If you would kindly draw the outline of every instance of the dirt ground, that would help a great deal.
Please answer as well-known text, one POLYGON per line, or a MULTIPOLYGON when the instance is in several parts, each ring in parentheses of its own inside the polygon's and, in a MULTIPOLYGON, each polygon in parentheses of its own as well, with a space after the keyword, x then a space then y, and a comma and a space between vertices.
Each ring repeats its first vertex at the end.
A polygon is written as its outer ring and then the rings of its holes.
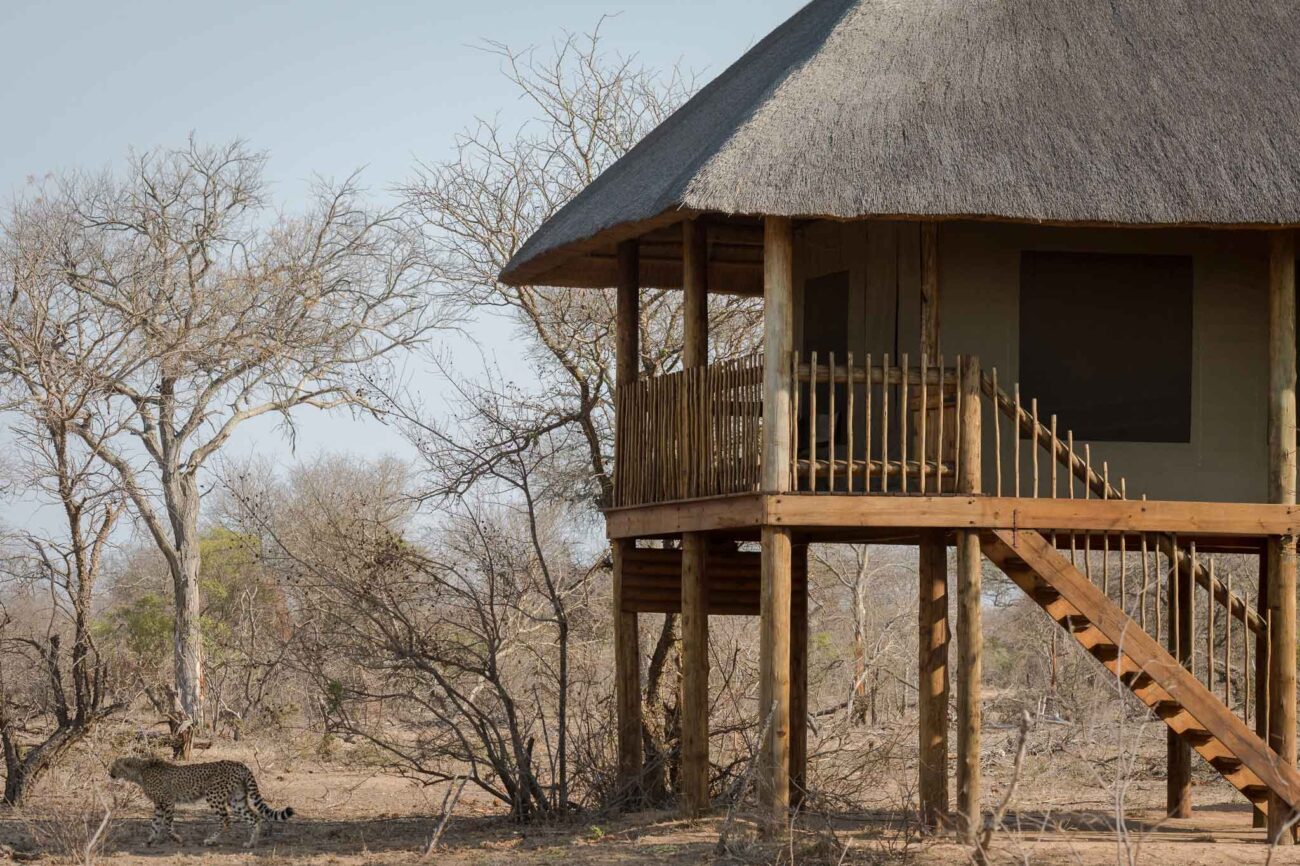
MULTIPOLYGON (((109 782, 102 766, 80 765, 47 779, 20 812, 0 812, 0 842, 25 860, 40 862, 85 862, 79 853, 103 811, 90 812, 89 803, 113 802, 115 812, 103 851, 93 862, 115 866, 285 864, 353 866, 429 862, 452 866, 526 864, 672 866, 707 863, 905 864, 972 863, 971 853, 948 838, 917 839, 900 810, 883 809, 857 814, 809 815, 790 845, 776 846, 758 839, 745 819, 733 824, 731 853, 718 855, 716 847, 725 814, 689 823, 664 810, 614 817, 589 816, 556 825, 518 827, 482 796, 465 795, 438 851, 425 861, 419 857, 432 831, 443 793, 394 776, 308 758, 288 759, 247 749, 215 749, 202 758, 237 758, 255 767, 264 796, 274 806, 292 805, 298 814, 252 852, 242 849, 243 829, 231 830, 219 846, 207 849, 198 843, 217 826, 205 809, 191 806, 177 813, 177 828, 185 843, 146 847, 150 807, 134 787, 109 782)), ((1196 815, 1188 821, 1164 820, 1158 807, 1164 796, 1162 781, 1136 779, 1129 784, 1124 831, 1119 833, 1106 789, 1086 786, 1064 772, 1023 780, 1016 799, 1022 811, 1011 811, 992 845, 992 862, 1029 864, 1176 864, 1182 866, 1266 864, 1270 854, 1261 830, 1252 830, 1250 809, 1231 789, 1207 779, 1195 789, 1196 815)), ((1300 863, 1300 849, 1277 849, 1272 863, 1300 863)), ((989 784, 991 796, 999 796, 995 766, 989 784)))

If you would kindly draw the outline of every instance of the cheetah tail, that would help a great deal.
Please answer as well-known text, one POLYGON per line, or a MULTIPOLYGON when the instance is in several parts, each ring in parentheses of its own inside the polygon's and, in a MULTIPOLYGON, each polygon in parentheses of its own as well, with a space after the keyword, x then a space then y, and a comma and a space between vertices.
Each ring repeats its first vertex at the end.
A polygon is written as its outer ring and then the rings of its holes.
POLYGON ((248 798, 255 810, 265 819, 269 821, 282 822, 293 816, 294 812, 292 806, 277 810, 271 808, 262 798, 255 779, 250 772, 246 780, 245 785, 248 798))

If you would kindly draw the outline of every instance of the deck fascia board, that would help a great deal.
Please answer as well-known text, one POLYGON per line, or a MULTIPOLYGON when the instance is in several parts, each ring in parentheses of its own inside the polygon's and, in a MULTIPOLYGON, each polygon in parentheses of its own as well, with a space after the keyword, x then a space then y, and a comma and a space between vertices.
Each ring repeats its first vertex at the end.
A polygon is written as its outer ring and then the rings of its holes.
POLYGON ((1081 532, 1147 532, 1226 537, 1262 537, 1300 534, 1300 506, 1276 504, 1127 500, 1035 499, 981 496, 911 496, 824 494, 759 494, 755 493, 614 509, 605 512, 608 538, 666 537, 680 533, 746 529, 768 525, 796 529, 879 528, 992 530, 997 529, 1070 530, 1081 532))

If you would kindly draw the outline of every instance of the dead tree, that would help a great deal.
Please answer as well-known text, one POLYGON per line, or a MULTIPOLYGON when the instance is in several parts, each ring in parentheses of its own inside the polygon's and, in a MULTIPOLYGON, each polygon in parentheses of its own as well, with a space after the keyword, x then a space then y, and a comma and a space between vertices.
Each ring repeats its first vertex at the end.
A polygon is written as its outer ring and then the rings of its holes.
POLYGON ((355 177, 335 186, 320 185, 302 216, 275 216, 263 176, 266 158, 238 141, 213 149, 191 142, 180 149, 134 155, 122 176, 71 174, 45 184, 18 202, 4 227, 9 258, 22 262, 9 287, 12 305, 35 309, 55 307, 68 313, 66 338, 49 341, 38 361, 56 375, 94 389, 95 399, 67 426, 114 474, 136 515, 166 560, 175 593, 174 675, 183 710, 198 723, 202 721, 203 668, 199 616, 199 474, 242 423, 274 413, 290 424, 296 407, 366 406, 366 396, 354 383, 395 350, 416 344, 432 322, 402 221, 395 214, 367 209, 355 177))

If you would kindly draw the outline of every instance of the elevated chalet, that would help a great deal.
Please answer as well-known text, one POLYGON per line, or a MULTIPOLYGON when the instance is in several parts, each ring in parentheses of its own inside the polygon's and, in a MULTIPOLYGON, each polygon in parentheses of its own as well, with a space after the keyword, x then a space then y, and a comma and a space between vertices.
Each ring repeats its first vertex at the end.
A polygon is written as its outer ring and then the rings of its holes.
POLYGON ((1300 6, 1269 0, 1000 0, 815 0, 748 52, 543 226, 505 269, 507 283, 618 288, 617 485, 606 525, 614 545, 621 772, 634 791, 641 763, 638 613, 681 612, 684 661, 682 792, 688 811, 707 808, 708 615, 761 615, 761 714, 771 714, 761 790, 778 817, 800 796, 806 752, 806 546, 817 541, 919 545, 920 799, 925 819, 971 831, 979 817, 981 559, 986 556, 1169 725, 1169 812, 1188 813, 1193 750, 1240 790, 1275 836, 1300 801, 1296 756, 1296 231, 1300 213, 1300 6), (679 286, 684 294, 684 370, 638 380, 638 289, 679 286), (766 325, 761 357, 709 358, 707 293, 762 294, 766 325), (956 546, 956 804, 948 799, 948 546, 956 546), (1258 554, 1260 604, 1214 575, 1215 554, 1258 554), (761 554, 737 545, 761 540, 761 554))

